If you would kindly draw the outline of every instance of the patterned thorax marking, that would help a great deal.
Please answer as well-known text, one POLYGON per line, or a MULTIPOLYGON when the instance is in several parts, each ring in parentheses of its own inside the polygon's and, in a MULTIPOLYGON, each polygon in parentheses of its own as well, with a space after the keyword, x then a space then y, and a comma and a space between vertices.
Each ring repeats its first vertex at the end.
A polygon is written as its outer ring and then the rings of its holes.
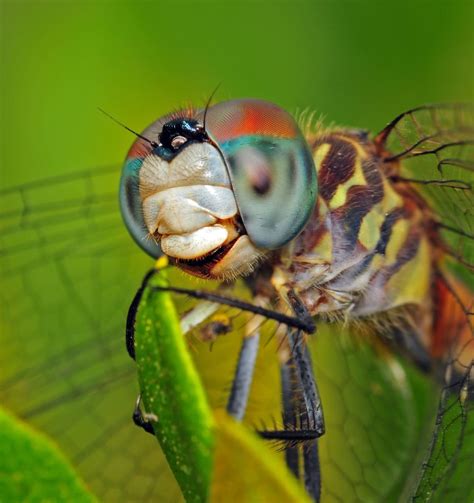
POLYGON ((396 307, 412 305, 422 306, 427 302, 431 269, 430 247, 427 232, 429 221, 426 211, 398 192, 384 173, 383 163, 377 156, 372 143, 359 133, 342 131, 319 135, 312 139, 313 154, 318 172, 320 192, 313 216, 288 253, 291 257, 282 256, 282 263, 290 264, 288 277, 292 287, 298 290, 313 313, 338 312, 357 317, 380 313, 396 307))

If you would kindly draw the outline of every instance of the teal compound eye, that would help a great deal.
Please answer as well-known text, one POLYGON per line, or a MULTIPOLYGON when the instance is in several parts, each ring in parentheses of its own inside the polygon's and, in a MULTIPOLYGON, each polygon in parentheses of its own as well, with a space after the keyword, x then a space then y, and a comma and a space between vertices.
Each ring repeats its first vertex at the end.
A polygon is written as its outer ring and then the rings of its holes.
POLYGON ((256 247, 270 250, 280 248, 296 237, 305 226, 312 213, 317 198, 317 175, 310 149, 293 117, 281 108, 271 103, 253 99, 244 99, 220 103, 210 108, 206 115, 206 131, 220 149, 228 167, 229 174, 240 214, 248 236, 256 247))
POLYGON ((121 177, 119 198, 121 211, 124 222, 130 234, 136 243, 150 256, 157 258, 163 255, 161 248, 158 242, 150 236, 144 220, 142 204, 139 188, 139 175, 143 160, 138 158, 128 158, 123 168, 121 177))

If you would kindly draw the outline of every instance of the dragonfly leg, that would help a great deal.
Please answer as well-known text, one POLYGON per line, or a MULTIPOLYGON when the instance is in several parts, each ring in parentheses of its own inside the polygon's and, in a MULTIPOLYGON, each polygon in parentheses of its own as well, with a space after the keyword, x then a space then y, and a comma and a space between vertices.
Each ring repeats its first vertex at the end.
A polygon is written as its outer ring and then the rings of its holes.
POLYGON ((252 335, 246 336, 243 341, 239 355, 237 365, 227 406, 227 412, 240 422, 243 419, 246 409, 251 385, 253 377, 259 344, 260 334, 256 330, 252 335))
POLYGON ((226 296, 218 293, 213 292, 168 286, 154 286, 153 289, 186 295, 190 297, 236 308, 261 316, 265 318, 272 319, 286 326, 300 329, 309 334, 315 333, 316 328, 313 319, 309 314, 303 318, 299 316, 289 316, 273 310, 235 298, 226 296))
MULTIPOLYGON (((324 433, 324 422, 320 399, 312 369, 312 365, 308 349, 303 337, 303 332, 299 329, 288 328, 287 334, 288 344, 291 350, 291 357, 281 365, 281 371, 284 430, 264 431, 257 432, 265 439, 283 441, 287 443, 285 450, 287 464, 290 470, 298 477, 300 470, 300 451, 302 451, 302 459, 304 470, 304 479, 306 490, 315 502, 320 500, 321 480, 317 439, 324 433)), ((255 330, 245 337, 239 355, 237 366, 227 407, 228 413, 239 420, 243 419, 245 412, 253 376, 258 349, 259 339, 259 331, 255 330)), ((295 315, 307 323, 310 316, 298 303, 298 299, 294 296, 295 310, 295 315)))
POLYGON ((159 271, 155 268, 147 272, 143 279, 141 284, 134 297, 130 305, 127 315, 125 335, 125 342, 127 351, 130 357, 135 361, 135 349, 134 345, 135 337, 135 325, 137 310, 145 289, 149 281, 149 280, 159 271))
POLYGON ((313 440, 303 445, 304 473, 304 481, 306 490, 311 497, 315 502, 319 502, 321 497, 321 472, 319 458, 318 440, 313 440))
MULTIPOLYGON (((145 289, 149 281, 159 270, 155 268, 147 272, 143 279, 141 284, 134 297, 129 308, 127 315, 125 337, 126 348, 129 355, 135 361, 135 349, 134 345, 135 339, 135 325, 137 310, 145 289)), ((132 416, 133 423, 148 433, 154 435, 154 430, 149 418, 144 415, 140 406, 141 402, 141 395, 139 394, 137 398, 132 416)))
MULTIPOLYGON (((151 418, 144 414, 140 406, 141 402, 141 395, 139 394, 136 401, 134 410, 132 415, 132 419, 135 425, 141 428, 146 432, 153 435, 155 434, 152 424, 150 420, 151 418)), ((152 418, 155 419, 157 418, 152 418)))
POLYGON ((288 340, 292 349, 292 357, 295 367, 299 386, 301 386, 301 393, 304 404, 304 421, 306 421, 308 429, 316 431, 321 436, 324 432, 324 421, 320 397, 313 372, 311 359, 306 342, 303 340, 301 331, 288 331, 288 340))
MULTIPOLYGON (((297 429, 297 413, 296 406, 297 402, 295 400, 298 390, 294 388, 297 381, 294 364, 291 358, 283 363, 280 368, 280 374, 282 393, 282 417, 284 426, 290 429, 292 424, 297 429)), ((300 473, 299 460, 299 450, 297 445, 289 443, 285 448, 285 453, 286 463, 291 472, 298 478, 300 473)))
MULTIPOLYGON (((320 436, 324 434, 325 429, 323 411, 314 373, 310 353, 307 345, 300 330, 288 331, 288 341, 292 349, 292 357, 294 361, 296 372, 299 376, 304 403, 304 411, 300 419, 301 425, 307 424, 309 429, 318 432, 320 436)), ((321 472, 319 458, 318 437, 303 444, 304 475, 305 489, 315 502, 319 502, 321 493, 321 472)), ((295 314, 305 320, 311 317, 305 306, 293 290, 289 290, 288 299, 295 314)))
POLYGON ((320 501, 321 479, 317 439, 324 434, 324 420, 320 400, 312 370, 309 352, 305 343, 301 338, 301 332, 288 330, 288 341, 292 350, 291 355, 281 366, 280 372, 282 384, 283 418, 285 430, 263 431, 258 432, 263 438, 285 443, 285 454, 288 467, 296 476, 299 476, 303 468, 305 487, 307 492, 315 502, 320 501))
MULTIPOLYGON (((288 341, 292 350, 292 355, 288 363, 293 364, 292 380, 288 387, 289 395, 286 402, 291 401, 289 406, 284 404, 284 409, 292 407, 295 420, 294 424, 305 439, 301 444, 303 456, 304 480, 306 490, 314 501, 319 502, 321 490, 321 473, 319 461, 318 438, 324 434, 325 429, 321 403, 313 372, 309 351, 300 331, 288 331, 288 341)), ((295 456, 287 453, 287 461, 289 456, 295 456)))
MULTIPOLYGON (((306 408, 302 418, 302 424, 307 423, 310 430, 316 430, 321 436, 325 429, 320 397, 317 389, 316 382, 312 369, 312 364, 307 344, 300 342, 297 346, 297 353, 294 357, 300 376, 306 408)), ((316 438, 303 445, 304 472, 305 486, 308 493, 315 501, 320 502, 321 484, 321 472, 319 460, 318 440, 316 438)))
MULTIPOLYGON (((285 455, 288 467, 296 476, 300 476, 300 468, 304 469, 304 480, 306 491, 315 502, 320 502, 321 486, 321 473, 319 460, 318 439, 325 431, 324 420, 320 398, 312 368, 310 353, 302 330, 288 327, 287 334, 287 340, 290 352, 290 356, 282 363, 281 370, 283 413, 283 420, 285 427, 285 432, 266 432, 265 438, 286 441, 285 455), (300 463, 300 453, 302 449, 302 463, 300 463)), ((312 318, 303 303, 293 290, 289 290, 286 296, 296 317, 308 324, 312 318)))

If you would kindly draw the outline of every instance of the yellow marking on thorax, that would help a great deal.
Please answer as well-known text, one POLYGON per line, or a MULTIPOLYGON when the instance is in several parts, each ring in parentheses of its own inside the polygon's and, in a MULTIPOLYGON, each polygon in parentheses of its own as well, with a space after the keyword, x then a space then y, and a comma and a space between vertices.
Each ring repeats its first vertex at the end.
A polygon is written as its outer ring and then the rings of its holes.
POLYGON ((320 144, 322 145, 317 146, 313 152, 313 158, 315 165, 317 171, 318 171, 322 163, 329 152, 330 148, 331 148, 331 144, 327 143, 320 144))
POLYGON ((376 254, 373 259, 371 265, 371 270, 376 271, 380 270, 385 264, 385 256, 378 254, 376 254))
POLYGON ((361 162, 358 156, 355 161, 355 168, 353 176, 348 180, 344 183, 339 185, 334 195, 329 202, 330 209, 336 209, 344 205, 346 202, 348 190, 353 186, 361 186, 366 185, 366 181, 363 173, 362 168, 361 162))
POLYGON ((398 207, 402 207, 403 201, 400 195, 393 190, 386 179, 384 177, 383 182, 384 197, 381 202, 373 207, 371 211, 363 218, 358 238, 360 243, 367 249, 370 250, 375 247, 380 237, 380 233, 382 225, 387 215, 393 210, 398 207))
POLYGON ((391 307, 394 307, 409 304, 421 304, 427 297, 431 283, 431 271, 430 248, 427 238, 422 237, 418 250, 415 256, 401 267, 387 282, 385 291, 387 295, 387 298, 391 299, 391 307))
POLYGON ((385 255, 385 261, 386 265, 391 265, 395 263, 399 251, 404 244, 409 232, 412 223, 404 219, 399 219, 392 228, 391 236, 386 248, 385 255))
POLYGON ((362 168, 362 161, 367 158, 367 153, 361 146, 361 145, 351 139, 352 138, 343 137, 346 142, 350 143, 355 148, 356 152, 354 172, 350 179, 338 186, 334 195, 328 203, 331 210, 336 209, 344 205, 347 199, 347 194, 350 188, 354 186, 366 186, 367 184, 362 168))

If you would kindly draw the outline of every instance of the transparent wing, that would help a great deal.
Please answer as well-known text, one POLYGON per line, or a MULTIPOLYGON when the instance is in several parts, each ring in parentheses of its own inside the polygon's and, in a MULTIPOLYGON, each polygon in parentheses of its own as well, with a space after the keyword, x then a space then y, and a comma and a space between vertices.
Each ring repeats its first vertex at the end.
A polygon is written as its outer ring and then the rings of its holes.
POLYGON ((453 105, 430 105, 407 111, 396 118, 377 135, 375 141, 386 162, 387 168, 394 181, 401 183, 408 182, 430 202, 440 225, 445 244, 453 256, 472 269, 474 260, 474 105, 455 104, 453 105), (401 161, 395 170, 393 167, 393 161, 401 161))
MULTIPOLYGON (((446 267, 455 273, 470 290, 470 295, 460 292, 461 285, 454 285, 442 278, 460 310, 464 313, 463 329, 470 334, 463 344, 449 356, 446 372, 446 385, 441 394, 436 423, 429 453, 425 461, 414 499, 418 501, 471 501, 474 497, 474 486, 470 473, 474 451, 474 419, 473 404, 474 390, 472 360, 474 341, 472 323, 474 274, 474 106, 457 104, 453 105, 429 105, 408 111, 395 118, 375 139, 378 149, 386 162, 387 170, 393 181, 421 195, 430 202, 439 231, 439 248, 446 253, 448 259, 446 267)), ((457 317, 453 311, 453 324, 457 317)), ((461 329, 452 326, 452 331, 461 329)))
POLYGON ((105 501, 145 501, 150 499, 173 502, 180 500, 179 491, 153 438, 144 435, 130 422, 137 391, 135 367, 124 349, 125 318, 128 307, 143 273, 150 264, 129 237, 121 221, 117 195, 119 167, 106 167, 29 184, 3 191, 0 195, 0 245, 2 346, 0 350, 0 389, 1 403, 54 438, 70 458, 93 491, 105 501))

